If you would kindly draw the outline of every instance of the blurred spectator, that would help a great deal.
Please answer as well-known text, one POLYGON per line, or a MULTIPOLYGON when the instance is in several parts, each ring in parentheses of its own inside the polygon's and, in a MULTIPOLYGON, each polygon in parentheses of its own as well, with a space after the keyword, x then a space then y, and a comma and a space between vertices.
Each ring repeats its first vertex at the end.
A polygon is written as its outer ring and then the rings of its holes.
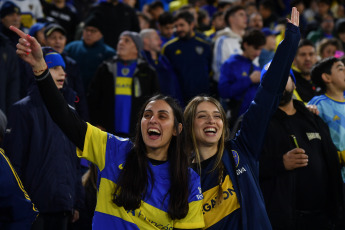
POLYGON ((323 16, 320 28, 319 29, 315 31, 311 31, 307 36, 307 39, 311 41, 316 45, 324 38, 331 38, 333 37, 334 21, 333 17, 331 14, 327 14, 323 16))
MULTIPOLYGON (((24 189, 21 181, 6 155, 5 156, 4 150, 0 148, 0 228, 4 230, 30 230, 32 223, 38 215, 38 212, 34 205, 31 201, 29 196, 24 189)), ((0 131, 3 129, 1 122, 3 114, 0 109, 0 131)), ((0 132, 0 144, 1 144, 2 134, 0 132)))
POLYGON ((179 11, 174 17, 177 38, 170 41, 163 47, 162 54, 168 58, 172 65, 177 75, 180 86, 181 86, 184 104, 187 104, 190 99, 199 94, 209 94, 210 75, 211 56, 212 54, 210 44, 195 34, 194 29, 195 25, 194 20, 194 16, 188 11, 179 11))
POLYGON ((262 14, 256 13, 254 13, 250 15, 248 25, 249 28, 261 30, 263 27, 263 19, 261 15, 262 14))
MULTIPOLYGON (((11 109, 8 118, 8 123, 4 140, 4 148, 6 152, 29 194, 33 202, 41 213, 34 223, 32 229, 61 230, 67 229, 67 225, 70 218, 77 219, 78 215, 77 209, 80 207, 79 198, 82 198, 81 179, 79 172, 79 161, 75 153, 76 148, 63 133, 50 116, 41 96, 37 86, 31 88, 28 96, 14 104, 11 109)), ((57 88, 59 88, 71 107, 73 108, 75 97, 74 92, 68 88, 63 88, 65 77, 64 69, 65 65, 61 56, 49 47, 44 50, 44 57, 57 88)))
POLYGON ((104 61, 114 56, 116 53, 114 49, 104 43, 103 37, 103 33, 104 27, 101 20, 97 17, 92 14, 86 19, 83 31, 83 35, 81 40, 70 42, 72 43, 67 44, 64 50, 67 54, 77 62, 80 67, 80 76, 82 80, 85 92, 87 92, 89 87, 90 82, 96 72, 99 65, 104 61))
POLYGON ((224 15, 223 12, 216 12, 213 16, 211 22, 211 29, 207 31, 205 31, 205 35, 212 40, 214 36, 215 36, 218 31, 224 29, 225 27, 224 15))
POLYGON ((290 3, 291 8, 295 6, 300 14, 300 16, 299 25, 302 37, 305 38, 307 34, 306 35, 307 23, 307 18, 306 20, 304 12, 305 8, 305 5, 304 0, 292 0, 290 3))
POLYGON ((85 120, 89 120, 87 105, 87 101, 86 99, 85 92, 80 74, 80 70, 78 65, 76 61, 63 52, 66 44, 67 39, 66 36, 66 32, 63 27, 57 24, 52 23, 47 26, 46 27, 44 32, 45 36, 46 45, 51 47, 57 51, 63 58, 63 59, 66 64, 65 72, 66 76, 64 87, 69 87, 74 90, 77 94, 76 100, 75 102, 77 111, 80 116, 85 120))
POLYGON ((242 6, 234 6, 227 10, 224 17, 225 21, 227 27, 224 29, 217 32, 213 39, 215 42, 213 53, 212 69, 214 74, 213 79, 217 82, 219 81, 219 77, 221 65, 232 55, 237 54, 241 54, 242 52, 240 44, 242 40, 242 36, 244 35, 247 24, 247 16, 245 10, 242 6))
POLYGON ((158 29, 160 37, 162 41, 162 46, 168 41, 174 38, 174 28, 173 15, 169 12, 165 12, 161 14, 158 19, 158 29))
POLYGON ((140 32, 140 36, 143 42, 143 53, 142 51, 143 56, 154 69, 156 70, 158 77, 160 87, 160 91, 162 94, 170 96, 174 98, 179 102, 181 106, 184 106, 181 90, 177 77, 170 62, 167 57, 160 54, 161 50, 161 41, 159 36, 157 32, 153 29, 145 29, 140 32))
POLYGON ((20 78, 19 65, 18 60, 16 56, 16 50, 12 47, 11 43, 7 37, 0 33, 0 110, 7 114, 10 107, 15 102, 20 99, 20 89, 21 85, 20 78))
POLYGON ((65 30, 66 32, 67 42, 69 42, 73 40, 78 23, 79 25, 79 20, 77 10, 72 4, 66 3, 66 0, 52 0, 51 3, 44 1, 42 1, 43 11, 47 19, 55 22, 62 26, 65 30))
POLYGON ((230 127, 233 127, 238 117, 244 113, 248 109, 251 102, 253 100, 260 82, 260 67, 253 65, 253 60, 260 55, 262 49, 266 42, 265 35, 260 31, 255 29, 247 31, 243 38, 241 46, 243 50, 243 54, 237 54, 230 56, 230 58, 225 61, 220 70, 220 77, 218 87, 220 97, 224 99, 230 99, 228 107, 230 111, 230 127))
POLYGON ((94 13, 95 15, 99 15, 100 19, 103 23, 104 28, 103 33, 105 43, 110 46, 115 50, 118 42, 119 36, 122 32, 126 30, 138 32, 140 31, 139 22, 135 10, 122 2, 117 0, 108 0, 105 2, 101 2, 96 5, 91 9, 90 14, 94 13))
POLYGON ((138 1, 134 0, 123 0, 123 2, 129 6, 134 9, 136 5, 136 2, 138 1))
POLYGON ((296 79, 296 86, 297 88, 294 92, 295 99, 301 100, 306 103, 317 94, 319 89, 317 89, 311 80, 310 72, 313 66, 317 61, 317 57, 316 50, 314 44, 310 41, 305 39, 300 41, 298 48, 297 53, 294 60, 294 65, 293 72, 296 79))
POLYGON ((254 14, 257 13, 258 13, 258 8, 257 10, 256 3, 254 2, 247 2, 245 5, 245 10, 249 18, 250 17, 254 14))
POLYGON ((205 10, 205 12, 206 10, 210 18, 211 16, 211 19, 216 12, 217 12, 217 6, 216 8, 217 2, 217 0, 206 0, 206 4, 201 7, 201 9, 205 10))
POLYGON ((3 4, 2 5, 0 9, 0 16, 1 20, 0 31, 2 33, 7 37, 9 38, 13 47, 16 48, 16 44, 18 43, 19 36, 10 30, 9 31, 9 26, 13 25, 15 27, 23 29, 21 25, 21 12, 19 7, 15 4, 12 2, 8 1, 3 4))
POLYGON ((322 60, 329 57, 334 57, 336 53, 336 51, 343 50, 339 47, 341 46, 340 41, 335 38, 331 38, 331 39, 324 38, 320 43, 318 47, 318 53, 320 60, 322 60))
POLYGON ((39 23, 35 23, 29 30, 29 32, 28 34, 33 37, 35 37, 38 42, 39 42, 41 46, 46 46, 45 41, 44 31, 45 29, 46 23, 38 22, 39 23))
POLYGON ((272 225, 273 229, 290 230, 307 230, 344 229, 335 227, 343 220, 339 218, 343 216, 344 211, 342 182, 340 174, 340 167, 336 148, 333 143, 327 126, 320 117, 310 112, 301 101, 292 100, 293 91, 295 87, 293 77, 290 77, 280 101, 279 108, 273 116, 267 131, 265 144, 264 144, 259 166, 260 172, 260 184, 266 205, 266 209, 272 225))
POLYGON ((337 36, 341 42, 343 50, 344 52, 345 50, 345 19, 338 19, 338 20, 335 27, 336 27, 336 32, 337 36))
POLYGON ((153 2, 149 4, 148 11, 152 17, 153 23, 156 28, 156 26, 159 16, 163 13, 164 13, 164 7, 162 2, 160 1, 153 1, 153 2))
POLYGON ((198 31, 202 32, 206 31, 210 29, 210 18, 207 12, 208 11, 202 10, 204 9, 199 9, 197 13, 198 18, 197 19, 198 27, 198 31))
POLYGON ((20 0, 3 0, 1 2, 0 0, 0 5, 1 7, 5 2, 10 1, 17 5, 20 8, 21 12, 21 23, 23 27, 27 30, 39 20, 44 18, 44 17, 40 0, 24 0, 26 1, 20 0))
POLYGON ((237 0, 218 0, 217 11, 220 12, 225 12, 230 8, 234 5, 232 4, 237 0))
POLYGON ((122 136, 133 136, 138 113, 142 104, 145 102, 148 97, 153 95, 159 91, 159 84, 156 71, 139 55, 143 48, 142 41, 138 33, 134 32, 124 31, 120 36, 117 48, 117 55, 101 64, 98 69, 91 83, 88 97, 90 113, 91 123, 108 132, 122 136))
POLYGON ((271 59, 272 61, 275 52, 276 44, 276 36, 281 33, 276 31, 271 30, 268 28, 263 28, 261 31, 265 34, 266 38, 266 43, 263 48, 260 54, 259 59, 259 64, 261 69, 263 68, 265 64, 267 64, 271 59))
POLYGON ((263 26, 271 29, 275 29, 274 28, 278 19, 275 12, 274 3, 272 0, 261 0, 259 4, 259 12, 261 15, 263 19, 263 26))
POLYGON ((187 11, 189 12, 193 15, 195 27, 194 25, 194 31, 196 31, 198 27, 198 23, 197 19, 198 17, 196 8, 192 5, 190 4, 188 4, 183 6, 178 10, 181 11, 187 11))
POLYGON ((143 13, 139 12, 136 12, 138 18, 140 29, 140 30, 147 29, 151 27, 151 22, 149 17, 143 13))

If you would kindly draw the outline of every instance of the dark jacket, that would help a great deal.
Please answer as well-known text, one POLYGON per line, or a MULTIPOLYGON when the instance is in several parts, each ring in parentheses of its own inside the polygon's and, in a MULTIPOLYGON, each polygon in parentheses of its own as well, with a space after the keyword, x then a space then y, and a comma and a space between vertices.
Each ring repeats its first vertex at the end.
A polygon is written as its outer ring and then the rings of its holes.
MULTIPOLYGON (((296 182, 296 175, 294 170, 286 170, 283 163, 283 155, 289 151, 296 148, 290 138, 291 132, 291 126, 287 119, 289 115, 279 109, 275 114, 271 120, 262 154, 260 161, 260 183, 265 199, 267 210, 273 226, 283 226, 287 229, 294 229, 295 222, 296 198, 295 184, 296 182)), ((329 206, 327 211, 332 216, 336 218, 340 215, 343 208, 342 183, 339 160, 338 161, 337 151, 331 139, 328 127, 319 116, 313 114, 307 109, 301 101, 294 100, 294 106, 297 111, 301 113, 306 121, 313 125, 320 134, 322 142, 322 151, 328 173, 328 177, 329 206)))
MULTIPOLYGON (((107 132, 115 134, 114 120, 116 119, 114 110, 115 106, 115 96, 114 73, 116 73, 116 67, 115 63, 120 59, 116 56, 111 59, 101 64, 94 78, 91 83, 88 96, 89 107, 91 122, 94 125, 99 125, 106 129, 107 132)), ((134 133, 139 111, 142 106, 148 98, 159 92, 159 85, 157 75, 154 69, 143 59, 139 58, 137 61, 137 66, 134 72, 132 88, 132 92, 136 92, 139 88, 139 95, 132 95, 131 115, 130 122, 130 137, 134 133)))
MULTIPOLYGON (((80 163, 76 155, 76 147, 64 134, 51 118, 41 97, 37 87, 33 87, 28 96, 17 102, 11 108, 4 140, 4 148, 33 202, 42 213, 69 211, 76 207, 77 203, 76 198, 81 190, 81 179, 79 176, 80 163)), ((73 91, 65 90, 64 95, 70 105, 73 105, 75 94, 73 91)))
POLYGON ((0 108, 6 115, 8 110, 13 103, 20 99, 20 84, 19 65, 15 49, 11 45, 10 41, 4 35, 0 33, 0 108))
POLYGON ((33 222, 38 214, 38 211, 32 203, 28 195, 22 186, 21 182, 9 160, 5 155, 3 150, 0 148, 0 229, 5 230, 30 230, 32 222, 33 222))

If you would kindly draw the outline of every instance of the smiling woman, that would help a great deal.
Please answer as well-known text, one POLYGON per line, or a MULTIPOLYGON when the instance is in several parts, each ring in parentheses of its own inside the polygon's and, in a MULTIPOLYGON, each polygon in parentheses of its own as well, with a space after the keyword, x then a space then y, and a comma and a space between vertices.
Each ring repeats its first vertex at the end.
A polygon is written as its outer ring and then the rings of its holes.
POLYGON ((185 133, 183 129, 183 115, 181 109, 172 98, 159 95, 151 98, 145 103, 140 111, 136 135, 133 143, 128 139, 124 139, 105 132, 80 119, 68 106, 57 89, 49 71, 45 67, 50 62, 45 63, 39 43, 33 38, 25 34, 17 28, 10 28, 21 37, 17 46, 17 53, 21 58, 32 66, 41 95, 52 118, 65 134, 77 147, 77 155, 94 163, 99 169, 100 181, 98 189, 98 199, 93 221, 93 229, 193 229, 205 227, 201 211, 202 199, 199 177, 192 169, 188 168, 188 156, 185 149, 185 133))

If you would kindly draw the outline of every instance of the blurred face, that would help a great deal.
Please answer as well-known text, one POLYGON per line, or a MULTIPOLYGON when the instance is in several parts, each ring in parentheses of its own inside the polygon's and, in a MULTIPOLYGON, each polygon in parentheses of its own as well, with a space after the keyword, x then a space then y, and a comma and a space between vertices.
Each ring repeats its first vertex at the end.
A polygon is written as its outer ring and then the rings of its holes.
POLYGON ((247 15, 245 11, 243 10, 238 10, 238 11, 233 14, 233 15, 229 17, 229 20, 231 28, 244 29, 247 27, 247 15))
POLYGON ((45 28, 40 29, 42 30, 37 31, 36 35, 35 36, 37 40, 40 44, 42 46, 46 46, 45 38, 44 34, 44 30, 45 28))
POLYGON ((273 51, 275 49, 276 45, 276 36, 274 35, 269 35, 271 36, 267 36, 266 39, 266 46, 268 50, 273 51))
POLYGON ((285 90, 284 91, 280 101, 279 106, 284 106, 289 103, 292 99, 294 88, 295 90, 295 85, 291 76, 288 79, 285 90))
POLYGON ((138 16, 139 24, 141 30, 150 28, 150 23, 141 16, 138 16))
POLYGON ((326 46, 323 50, 321 54, 321 58, 324 59, 328 57, 333 57, 335 54, 337 47, 331 44, 330 44, 326 46))
POLYGON ((134 42, 133 41, 130 36, 125 35, 123 36, 121 36, 118 42, 117 47, 117 54, 121 59, 126 60, 132 60, 137 59, 138 55, 138 52, 134 42))
POLYGON ((321 26, 323 31, 329 34, 331 34, 334 28, 334 21, 332 17, 328 15, 328 16, 325 17, 322 21, 321 26))
POLYGON ((334 63, 331 69, 331 76, 330 74, 331 81, 333 85, 337 90, 341 91, 345 91, 345 69, 344 64, 340 61, 334 63))
POLYGON ((174 30, 174 24, 172 23, 173 24, 161 25, 159 26, 160 32, 163 37, 167 38, 171 38, 173 34, 174 30))
POLYGON ((58 89, 59 89, 63 88, 64 80, 65 82, 66 75, 62 66, 56 66, 49 69, 49 70, 56 85, 58 89))
POLYGON ((345 33, 339 33, 338 35, 340 40, 343 42, 345 42, 345 33))
POLYGON ((325 3, 321 2, 317 4, 318 8, 319 14, 322 15, 326 14, 329 10, 330 6, 325 3))
POLYGON ((311 46, 303 46, 299 48, 295 57, 294 62, 295 66, 303 73, 301 74, 309 75, 312 67, 316 62, 317 60, 315 48, 311 46))
POLYGON ((179 38, 189 38, 192 34, 193 29, 194 25, 194 23, 188 24, 185 20, 180 18, 180 19, 177 20, 174 25, 175 25, 176 33, 179 38))
POLYGON ((151 14, 153 19, 156 20, 158 20, 159 16, 163 13, 164 13, 164 9, 160 7, 155 8, 154 10, 150 11, 151 14))
POLYGON ((149 156, 151 152, 156 151, 163 153, 167 156, 169 145, 173 136, 176 136, 176 132, 174 128, 174 114, 172 108, 163 100, 151 101, 146 107, 143 116, 141 120, 141 131, 144 143, 145 143, 148 155, 149 156))
POLYGON ((225 23, 224 18, 221 14, 221 16, 216 17, 213 21, 212 23, 215 28, 216 31, 223 29, 225 27, 225 23))
POLYGON ((249 24, 248 26, 252 28, 261 29, 262 29, 263 25, 263 20, 261 15, 260 14, 257 14, 253 15, 251 18, 250 16, 249 24))
POLYGON ((199 146, 212 146, 217 145, 221 137, 223 130, 223 123, 222 116, 220 112, 217 107, 213 103, 204 101, 197 106, 196 115, 193 126, 194 131, 197 142, 199 146))
POLYGON ((46 44, 47 46, 51 46, 54 49, 59 53, 62 53, 65 47, 67 41, 65 35, 64 35, 59 31, 57 30, 53 32, 46 38, 46 44))
POLYGON ((256 49, 253 45, 249 45, 246 43, 244 43, 243 46, 244 47, 243 56, 247 57, 248 59, 253 60, 260 55, 261 51, 263 47, 264 46, 261 46, 257 48, 256 49))
POLYGON ((16 28, 20 28, 21 20, 21 15, 17 13, 11 13, 13 14, 9 14, 5 16, 5 17, 1 19, 2 24, 7 28, 12 25, 16 27, 16 28))
POLYGON ((149 41, 148 46, 149 44, 149 50, 151 51, 160 52, 161 50, 161 46, 162 42, 157 32, 153 32, 153 34, 152 32, 148 39, 149 41))
POLYGON ((95 28, 97 27, 90 26, 88 26, 84 28, 83 33, 83 39, 84 43, 88 46, 92 46, 92 45, 100 40, 103 36, 99 29, 95 28))

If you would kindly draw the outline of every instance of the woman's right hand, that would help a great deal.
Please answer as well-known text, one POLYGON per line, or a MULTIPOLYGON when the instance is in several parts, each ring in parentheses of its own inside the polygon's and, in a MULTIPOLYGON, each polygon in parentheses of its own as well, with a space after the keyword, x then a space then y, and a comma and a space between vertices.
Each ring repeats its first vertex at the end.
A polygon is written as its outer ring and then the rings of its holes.
POLYGON ((34 73, 40 70, 48 68, 43 57, 43 55, 42 50, 40 45, 35 38, 25 33, 19 29, 13 26, 10 26, 9 29, 16 33, 20 38, 18 44, 16 45, 17 49, 16 52, 19 57, 32 66, 34 73))

